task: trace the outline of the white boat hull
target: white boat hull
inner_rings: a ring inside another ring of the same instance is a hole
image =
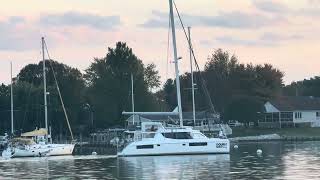
[[[118,156],[143,156],[170,155],[175,155],[198,154],[225,154],[230,152],[230,143],[228,139],[210,138],[212,139],[201,139],[203,140],[195,139],[171,140],[154,141],[150,140],[150,141],[146,140],[133,142],[126,146],[122,151],[118,153]]]
[[[48,144],[44,145],[36,144],[37,145],[32,145],[28,147],[22,148],[11,148],[10,150],[6,149],[3,153],[3,155],[8,156],[6,155],[11,154],[7,151],[11,151],[12,157],[11,155],[12,158],[17,157],[26,157],[45,156],[53,156],[68,155],[72,155],[74,148],[75,145],[73,144]]]
[[[54,146],[51,151],[50,151],[48,155],[51,156],[67,155],[72,155],[74,148],[75,144],[53,144]]]

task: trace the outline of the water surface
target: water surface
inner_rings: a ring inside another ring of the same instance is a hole
[[[82,155],[93,151],[94,149],[79,149],[75,152],[80,155],[71,156],[32,158],[19,158],[8,160],[0,159],[0,179],[19,179],[23,178],[30,179],[47,179],[51,178],[66,179],[169,179],[320,179],[320,142],[297,142],[293,143],[273,142],[263,143],[240,143],[238,149],[232,149],[230,155],[221,155],[165,156],[131,157],[121,158],[117,158],[113,155],[99,155],[95,156],[89,155]],[[109,151],[101,150],[101,148],[96,150],[98,154],[109,153]],[[260,148],[263,152],[262,155],[257,155],[256,150]]]

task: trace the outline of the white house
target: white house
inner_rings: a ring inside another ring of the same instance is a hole
[[[270,127],[274,127],[301,126],[320,127],[320,98],[309,96],[295,96],[293,97],[279,97],[275,99],[269,101],[264,104],[265,112],[261,112],[260,115],[261,115],[258,122],[259,126]]]

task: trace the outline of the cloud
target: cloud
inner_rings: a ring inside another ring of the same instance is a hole
[[[260,37],[260,41],[264,41],[267,42],[265,41],[274,42],[281,42],[295,40],[299,40],[303,39],[303,36],[295,34],[293,35],[283,35],[272,33],[265,33]]]
[[[59,14],[49,14],[42,16],[39,20],[40,24],[46,26],[86,26],[91,28],[95,28],[101,30],[109,30],[113,29],[121,24],[120,17],[121,16],[102,16],[93,14],[76,12],[65,12],[67,13]]]
[[[223,36],[221,37],[217,37],[215,40],[219,43],[235,45],[252,46],[258,45],[258,42],[254,40],[249,39],[245,39],[237,38],[230,36]]]
[[[258,9],[262,10],[263,11],[277,13],[284,13],[290,11],[288,7],[280,3],[271,1],[269,1],[257,0],[253,1],[254,6]]]
[[[282,44],[287,43],[291,41],[299,40],[303,39],[303,36],[297,35],[283,35],[271,33],[264,33],[256,39],[246,39],[229,36],[227,36],[217,37],[215,40],[216,42],[222,44],[220,43],[231,45],[251,46],[276,46]]]
[[[241,29],[260,28],[266,26],[270,26],[283,20],[282,18],[274,17],[270,17],[260,14],[249,14],[237,11],[225,13],[220,13],[215,16],[202,16],[186,14],[182,14],[181,16],[183,19],[185,25],[192,26],[216,27],[227,28],[237,28]],[[153,17],[139,26],[146,28],[168,28],[168,14],[157,11],[152,11]],[[177,19],[176,17],[176,22],[179,23]]]
[[[169,26],[169,17],[167,13],[165,13],[158,11],[154,10],[153,9],[152,14],[154,17],[148,20],[142,24],[139,24],[139,26],[146,28],[165,28]],[[177,19],[177,17],[175,17],[175,23],[176,25],[180,22]]]
[[[14,25],[15,23],[15,25],[21,23],[25,23],[26,21],[24,17],[18,16],[12,16],[8,18],[7,22],[10,24]]]
[[[268,13],[285,15],[294,16],[320,16],[320,0],[308,0],[307,2],[307,6],[299,9],[292,9],[285,5],[276,1],[264,0],[254,0],[253,3],[253,4],[257,9]]]
[[[20,50],[30,49],[34,46],[29,45],[36,42],[35,41],[36,37],[39,37],[39,32],[31,27],[27,27],[27,23],[25,18],[20,16],[14,16],[6,18],[6,20],[0,21],[0,30],[1,34],[0,39],[0,51],[3,50],[7,50],[5,51],[11,50],[15,51]]]
[[[295,12],[294,13],[298,15],[306,16],[317,17],[315,16],[320,16],[320,8],[314,7],[310,7],[312,8],[303,8]]]
[[[308,3],[313,6],[315,5],[319,6],[320,4],[320,0],[308,0]]]
[[[24,51],[39,48],[40,37],[44,35],[50,39],[50,48],[57,44],[61,44],[62,41],[73,41],[80,42],[89,46],[101,39],[92,40],[92,37],[97,36],[97,33],[103,33],[109,30],[113,30],[121,24],[119,16],[101,16],[92,14],[75,12],[67,12],[60,14],[50,14],[44,15],[30,19],[20,16],[3,17],[0,21],[0,30],[1,34],[0,39],[0,51]],[[85,28],[78,28],[83,27]]]

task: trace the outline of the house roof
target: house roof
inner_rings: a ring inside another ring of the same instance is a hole
[[[320,99],[319,97],[305,96],[283,96],[269,101],[270,103],[280,111],[286,111],[305,110],[320,110]]]

